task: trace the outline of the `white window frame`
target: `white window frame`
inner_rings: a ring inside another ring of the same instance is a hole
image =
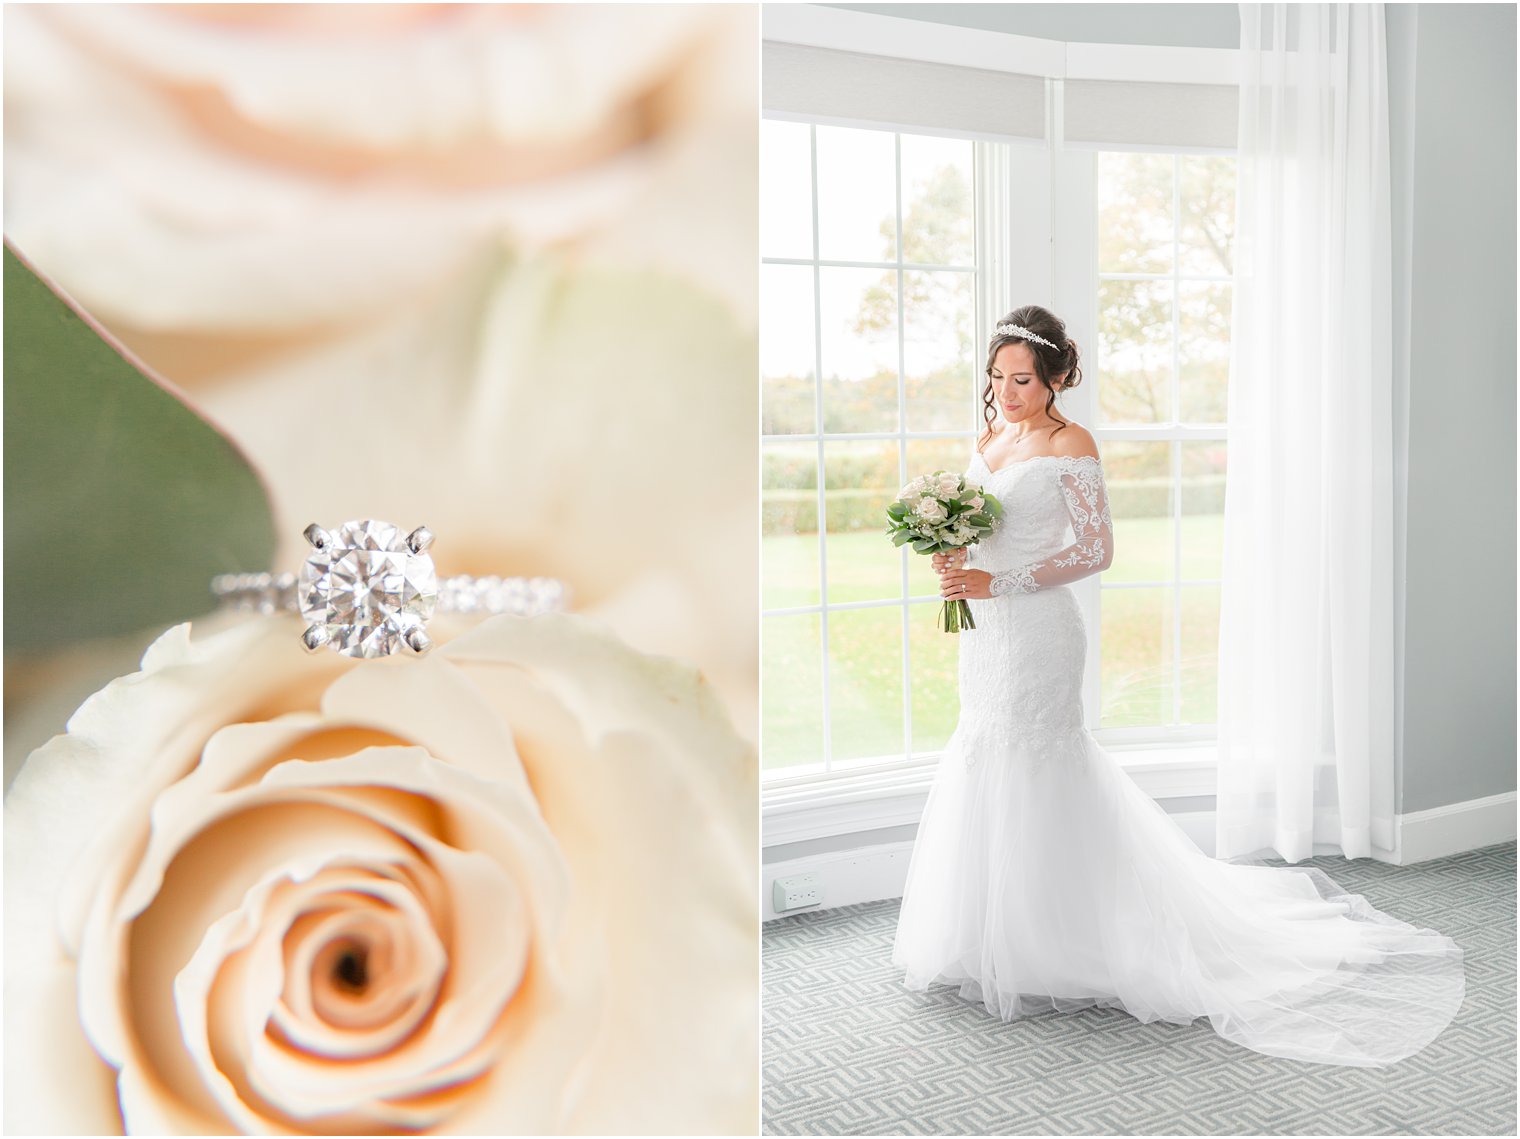
[[[968,439],[966,430],[914,431],[907,429],[903,328],[903,274],[914,271],[958,272],[972,276],[973,297],[981,295],[981,266],[919,264],[903,260],[902,135],[933,135],[914,128],[891,128],[894,140],[895,214],[895,259],[888,261],[856,261],[819,258],[818,199],[816,125],[836,125],[825,120],[768,112],[764,118],[809,124],[813,246],[811,258],[762,257],[762,264],[810,267],[813,271],[815,407],[812,433],[761,436],[762,455],[766,444],[816,445],[817,489],[819,604],[762,610],[762,619],[818,613],[823,651],[822,684],[823,750],[821,772],[810,765],[798,773],[763,777],[766,786],[821,781],[933,764],[939,752],[905,753],[912,740],[911,644],[910,621],[934,620],[932,606],[940,603],[937,596],[909,595],[909,555],[898,554],[901,564],[900,595],[896,598],[832,603],[828,596],[826,445],[830,442],[892,441],[898,445],[898,486],[909,481],[907,444],[911,441]],[[820,270],[824,268],[859,268],[895,274],[898,431],[825,433],[822,393],[822,346]],[[873,761],[851,760],[847,771],[830,771],[829,615],[839,611],[900,607],[902,632],[904,756]],[[979,195],[984,144],[974,146],[972,177]],[[976,257],[980,256],[981,219],[975,219]]]
[[[1235,83],[1237,52],[1221,49],[1066,43],[806,5],[770,6],[763,13],[765,38],[899,57],[1045,75],[1048,142],[980,141],[975,144],[977,341],[982,342],[1013,299],[1043,298],[1066,319],[1073,336],[1090,351],[1097,346],[1096,147],[1067,145],[1060,136],[1063,77],[1174,82]],[[938,753],[852,766],[848,771],[766,776],[762,783],[763,845],[769,846],[918,822]],[[1095,737],[1116,756],[1144,791],[1158,798],[1214,795],[1216,754],[1212,729],[1164,729],[1096,730]],[[1073,585],[1092,637],[1084,677],[1084,702],[1090,723],[1097,718],[1101,656],[1098,577],[1094,576]],[[1094,388],[1082,384],[1064,399],[1066,410],[1081,422],[1095,424]],[[1177,427],[1093,428],[1097,439],[1149,438]],[[768,113],[775,118],[933,134],[923,128]],[[881,603],[902,606],[905,621],[919,602],[909,599]],[[1169,153],[1221,153],[1189,147],[1155,147]],[[1188,438],[1222,438],[1219,434],[1186,432]],[[1037,223],[1012,229],[1014,216]],[[911,714],[910,694],[905,687],[905,718]]]
[[[1070,327],[1084,327],[1087,339],[1076,336],[1096,374],[1102,375],[1097,349],[1098,289],[1102,279],[1197,279],[1197,274],[1179,274],[1178,245],[1174,238],[1171,270],[1165,274],[1099,274],[1095,242],[1096,200],[1099,153],[1146,151],[1173,155],[1233,153],[1210,148],[1190,147],[1067,147],[1058,155],[1052,179],[1053,192],[1062,205],[1052,232],[1052,245],[1063,251],[1061,275],[1055,287],[1055,311],[1062,313]],[[1156,748],[1213,749],[1217,740],[1217,725],[1101,728],[1101,593],[1107,590],[1170,587],[1173,597],[1172,624],[1173,713],[1180,708],[1182,589],[1220,582],[1189,578],[1184,586],[1179,568],[1182,533],[1180,447],[1173,446],[1171,455],[1174,576],[1169,582],[1105,583],[1098,574],[1073,584],[1090,633],[1083,696],[1087,721],[1096,740],[1128,766],[1129,753]],[[1178,423],[1180,384],[1171,384],[1171,420],[1157,425],[1119,426],[1103,425],[1096,410],[1098,385],[1081,384],[1065,397],[1066,410],[1090,428],[1100,446],[1107,441],[1167,442],[1227,440],[1226,424],[1183,426]],[[1180,313],[1174,309],[1172,331],[1172,367],[1175,382],[1180,366],[1178,336]],[[1173,209],[1174,234],[1180,233],[1177,164],[1174,158]]]

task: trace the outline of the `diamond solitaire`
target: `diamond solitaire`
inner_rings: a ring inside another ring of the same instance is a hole
[[[437,606],[438,584],[432,558],[425,552],[433,537],[425,527],[406,534],[390,523],[368,520],[344,522],[336,531],[328,532],[313,524],[304,533],[313,548],[300,573],[298,598],[301,612],[309,625],[302,639],[312,651],[330,642],[341,655],[369,658],[392,655],[403,644],[420,655],[432,646],[423,626]]]
[[[412,654],[425,654],[433,645],[424,625],[437,612],[528,615],[564,608],[569,593],[561,582],[548,578],[449,577],[440,581],[428,551],[434,537],[425,526],[406,532],[386,521],[348,521],[331,531],[314,523],[303,533],[312,550],[299,575],[261,573],[220,575],[212,581],[213,592],[228,604],[268,613],[299,612],[308,625],[300,639],[309,652],[328,646],[348,657],[373,658],[396,654],[403,646]]]

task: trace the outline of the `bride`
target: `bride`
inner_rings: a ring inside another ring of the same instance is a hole
[[[1461,949],[1451,939],[1383,914],[1312,867],[1264,865],[1259,857],[1220,862],[1204,854],[1086,731],[1081,691],[1087,639],[1081,612],[1068,584],[1108,567],[1115,546],[1100,457],[1091,433],[1055,412],[1056,393],[1080,382],[1079,354],[1058,317],[1033,304],[1007,314],[990,342],[983,397],[985,426],[967,473],[1004,504],[1004,523],[974,548],[934,557],[943,597],[968,599],[976,627],[959,633],[960,718],[940,761],[915,841],[892,954],[910,990],[945,983],[1004,1019],[1094,1006],[1121,1008],[1140,1020],[1188,1024],[1205,1015],[1220,1036],[1259,1052],[1306,1061],[1382,1067],[1420,1050],[1452,1020],[1465,995]]]

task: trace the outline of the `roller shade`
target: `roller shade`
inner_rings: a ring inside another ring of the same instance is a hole
[[[764,110],[875,123],[980,137],[1039,139],[1045,138],[1045,82],[1041,77],[844,51],[775,41],[762,42],[762,98]]]
[[[766,40],[763,44],[763,105],[765,110],[977,137],[1044,140],[1046,107],[1044,77]],[[1063,139],[1073,146],[1115,146],[1194,147],[1234,150],[1238,135],[1238,87],[1232,84],[1067,78],[1059,81],[1064,89]]]
[[[1068,79],[1064,81],[1064,139],[1070,144],[1147,145],[1163,147],[1203,147],[1235,149],[1238,135],[1238,87],[1208,84]]]

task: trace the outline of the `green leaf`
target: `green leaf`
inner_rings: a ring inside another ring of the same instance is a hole
[[[5,648],[35,649],[170,624],[214,608],[209,581],[217,573],[268,570],[276,543],[271,508],[263,485],[239,450],[94,322],[41,279],[6,243],[4,258],[4,364]]]

